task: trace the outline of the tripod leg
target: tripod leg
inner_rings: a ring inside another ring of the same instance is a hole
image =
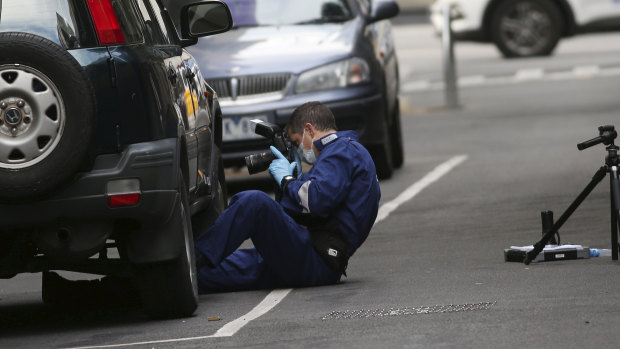
[[[618,225],[619,213],[618,209],[620,205],[620,187],[618,177],[618,171],[616,166],[612,166],[611,169],[610,183],[611,203],[611,238],[612,260],[618,260]]]
[[[554,224],[548,232],[543,236],[541,240],[534,244],[534,248],[527,253],[524,259],[524,264],[529,265],[532,260],[541,252],[547,243],[566,221],[596,186],[606,175],[608,170],[606,166],[602,166],[594,175],[590,182],[586,186],[574,201],[569,206],[566,210]],[[617,184],[617,176],[616,179],[616,188]]]

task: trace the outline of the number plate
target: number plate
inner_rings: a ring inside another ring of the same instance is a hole
[[[246,140],[251,139],[264,138],[262,136],[255,134],[252,125],[250,121],[255,119],[259,119],[264,121],[268,121],[267,116],[263,115],[255,115],[257,116],[234,117],[229,118],[225,117],[223,119],[223,141],[229,141]]]

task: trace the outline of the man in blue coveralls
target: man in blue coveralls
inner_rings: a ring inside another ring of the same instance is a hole
[[[225,210],[212,227],[198,237],[195,243],[199,273],[198,277],[200,293],[267,288],[313,286],[337,283],[345,272],[349,258],[366,239],[374,223],[378,211],[380,191],[374,164],[368,152],[357,140],[357,133],[353,131],[336,131],[335,119],[329,108],[318,102],[308,102],[296,108],[287,125],[287,132],[299,155],[296,162],[290,163],[276,148],[270,147],[276,158],[269,167],[269,172],[281,189],[281,199],[278,203],[262,191],[247,191],[236,194],[231,198],[229,208]],[[294,169],[301,173],[300,158],[313,166],[309,172],[293,178]],[[246,239],[251,239],[255,248],[237,249]]]
[[[337,283],[345,272],[349,258],[366,239],[377,216],[380,192],[374,164],[368,152],[357,140],[357,134],[353,131],[337,132],[334,117],[330,110],[320,102],[308,102],[296,109],[288,122],[287,131],[291,141],[297,149],[298,161],[291,163],[273,146],[272,151],[276,156],[269,168],[269,172],[281,189],[281,200],[277,202],[262,191],[247,191],[236,194],[230,199],[230,205],[210,228],[195,241],[199,288],[200,293],[268,288],[313,286]],[[50,302],[72,302],[81,297],[88,299],[109,299],[115,303],[130,304],[137,301],[138,296],[129,279],[107,277],[100,280],[69,281],[52,272],[43,275],[55,291],[43,296]],[[313,166],[309,172],[293,178],[294,169],[301,173],[300,158]],[[255,249],[237,249],[247,238],[252,239]],[[87,297],[93,293],[98,297]]]

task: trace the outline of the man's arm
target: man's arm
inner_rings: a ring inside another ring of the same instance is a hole
[[[321,158],[315,165],[308,174],[303,176],[300,180],[291,180],[284,186],[281,203],[283,207],[297,212],[308,213],[324,217],[329,216],[333,211],[339,207],[346,198],[350,189],[353,163],[347,153],[338,152],[340,153],[333,153]]]

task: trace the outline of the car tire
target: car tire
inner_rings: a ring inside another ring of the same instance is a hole
[[[389,132],[387,122],[384,121],[384,128],[383,144],[372,145],[368,149],[375,165],[377,176],[380,179],[388,179],[392,176],[393,172],[392,153],[391,146],[391,142],[389,136]]]
[[[186,186],[182,175],[179,175],[179,195],[172,216],[162,229],[167,229],[171,235],[182,232],[184,243],[178,257],[172,261],[136,266],[136,279],[143,306],[147,314],[154,318],[166,318],[185,317],[193,314],[198,305],[198,287],[195,257],[194,244]]]
[[[562,35],[564,24],[563,18],[559,8],[553,2],[546,0],[506,0],[499,4],[492,15],[492,19],[490,27],[492,40],[503,55],[507,58],[542,56],[550,55],[557,45]],[[542,38],[537,41],[536,37]]]
[[[401,118],[400,111],[399,100],[397,99],[393,113],[392,125],[390,127],[391,154],[392,156],[392,166],[396,169],[401,168],[404,162],[404,150],[402,134],[401,123]]]
[[[26,33],[0,32],[0,46],[2,50],[0,57],[0,201],[11,202],[39,198],[53,190],[69,179],[78,169],[87,153],[95,125],[96,108],[93,89],[83,68],[64,48],[46,38]]]

